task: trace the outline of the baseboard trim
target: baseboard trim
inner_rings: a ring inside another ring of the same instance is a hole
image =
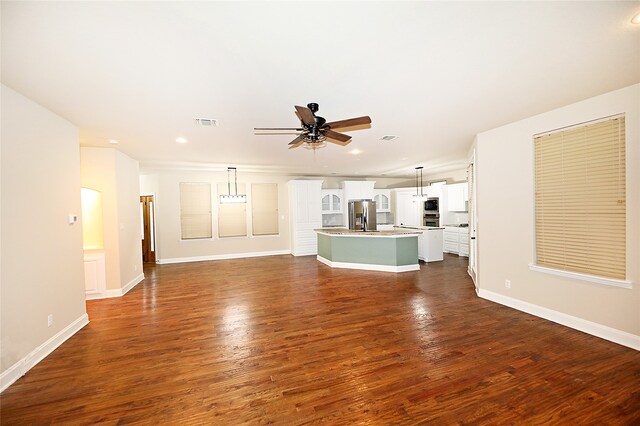
[[[193,257],[173,258],[161,259],[157,260],[157,264],[169,264],[182,263],[206,261],[235,259],[279,255],[291,254],[291,250],[279,250],[275,251],[252,252],[244,253],[239,253],[218,255],[202,256]]]
[[[640,351],[640,336],[629,333],[576,317],[557,311],[517,299],[506,296],[486,290],[481,289],[477,292],[479,297],[516,309],[523,312],[531,314],[594,336]]]
[[[324,264],[333,268],[355,269],[372,271],[393,272],[397,273],[420,270],[419,264],[411,265],[392,266],[392,265],[363,264],[359,263],[335,262],[329,260],[317,254],[317,260]]]
[[[68,339],[89,323],[88,315],[85,313],[66,327],[39,346],[23,358],[10,367],[0,375],[0,392],[2,392],[36,365]]]
[[[96,293],[86,294],[86,300],[92,300],[109,298],[120,297],[124,296],[128,292],[138,284],[144,280],[144,274],[140,274],[128,283],[124,285],[121,289],[108,289],[101,293]]]

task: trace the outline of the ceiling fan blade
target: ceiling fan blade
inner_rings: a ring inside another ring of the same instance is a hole
[[[325,126],[333,129],[337,129],[357,126],[369,124],[372,122],[369,116],[364,116],[360,117],[349,119],[337,121],[326,123]]]
[[[351,138],[351,136],[341,133],[336,132],[332,130],[328,129],[329,130],[323,131],[323,132],[328,139],[332,139],[341,143],[350,142]]]
[[[302,133],[296,132],[254,132],[254,135],[289,135],[287,134],[295,135],[299,135]]]
[[[299,128],[254,128],[254,130],[291,130],[298,131],[302,131],[305,129]]]
[[[290,146],[289,149],[298,147],[299,146],[304,142],[306,135],[307,134],[303,134],[294,139],[293,141],[288,144]]]
[[[339,141],[328,138],[327,137],[326,141],[332,143],[342,146],[345,146],[352,142],[351,141],[351,140],[344,142]]]
[[[316,124],[315,118],[313,112],[308,108],[307,107],[295,106],[295,108],[299,116],[304,124],[312,126],[315,126]]]

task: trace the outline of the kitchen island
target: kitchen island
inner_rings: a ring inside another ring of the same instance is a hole
[[[341,228],[322,228],[315,230],[317,234],[318,253],[317,259],[330,267],[379,271],[396,272],[414,271],[420,269],[418,258],[418,237],[422,231],[412,230],[357,231]]]

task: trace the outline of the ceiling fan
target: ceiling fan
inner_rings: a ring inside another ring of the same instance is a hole
[[[329,142],[344,146],[351,142],[351,136],[335,131],[337,129],[344,129],[371,124],[371,120],[369,116],[365,116],[349,119],[330,122],[326,122],[325,118],[315,115],[319,108],[318,103],[309,103],[307,107],[295,106],[295,112],[301,123],[302,127],[296,128],[254,128],[255,131],[294,131],[298,135],[294,140],[289,143],[289,148],[296,148],[302,145],[307,148],[316,149],[324,146]],[[282,134],[280,133],[255,133],[258,134]]]

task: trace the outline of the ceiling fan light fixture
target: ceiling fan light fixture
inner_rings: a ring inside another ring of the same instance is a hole
[[[305,148],[306,149],[314,150],[319,149],[324,147],[327,145],[326,140],[322,140],[317,142],[307,141],[301,146]]]

